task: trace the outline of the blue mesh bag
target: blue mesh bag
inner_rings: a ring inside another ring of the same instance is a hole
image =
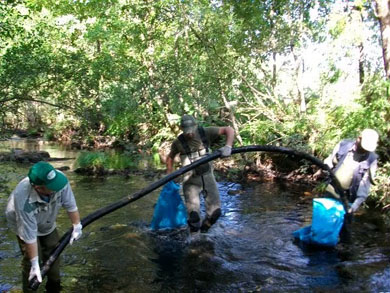
[[[329,198],[317,198],[313,200],[313,208],[312,225],[305,227],[293,232],[293,236],[305,243],[324,246],[336,246],[339,240],[339,233],[343,225],[345,211],[343,205],[337,200]]]
[[[153,218],[151,224],[151,230],[173,229],[185,226],[187,225],[187,215],[186,208],[180,196],[179,189],[180,191],[180,185],[170,180],[163,188],[159,196],[156,206],[155,206]]]

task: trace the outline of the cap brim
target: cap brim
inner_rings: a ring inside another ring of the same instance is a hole
[[[361,147],[365,150],[370,152],[374,152],[376,150],[377,144],[375,143],[365,143],[363,140],[361,143]]]
[[[65,187],[65,186],[68,182],[68,180],[64,174],[56,170],[55,169],[56,175],[56,176],[49,184],[45,185],[49,190],[56,191],[56,192],[61,190],[61,189]]]

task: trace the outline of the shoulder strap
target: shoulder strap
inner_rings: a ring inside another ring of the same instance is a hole
[[[339,150],[337,154],[339,157],[339,159],[346,155],[348,153],[355,143],[355,141],[349,140],[344,140],[340,143],[340,147]]]
[[[369,155],[368,160],[367,158],[368,165],[369,179],[371,184],[374,185],[375,185],[375,182],[373,177],[371,173],[371,168],[370,168],[372,163],[376,160],[378,159],[378,158],[377,154],[376,154],[372,152]]]
[[[198,131],[200,135],[202,142],[206,150],[206,153],[210,152],[209,151],[208,146],[209,148],[209,145],[205,132],[204,128],[202,126],[198,126]],[[178,138],[182,145],[186,153],[187,154],[191,154],[191,151],[189,146],[186,140],[185,139],[183,134],[179,134]]]
[[[210,152],[209,151],[209,143],[206,136],[204,128],[202,126],[198,126],[198,131],[200,135],[202,142],[206,150],[206,153]]]
[[[182,145],[187,155],[191,154],[191,151],[189,146],[186,140],[185,139],[183,134],[180,134],[178,137],[178,138]]]
[[[352,148],[355,143],[355,141],[351,140],[342,140],[340,144],[339,149],[336,155],[337,163],[333,170],[334,173],[339,169],[342,164],[348,153]]]
[[[378,155],[372,152],[369,154],[369,156],[367,160],[370,167],[371,165],[374,161],[378,159]]]

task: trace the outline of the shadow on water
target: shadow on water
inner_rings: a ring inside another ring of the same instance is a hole
[[[211,289],[218,280],[224,277],[223,262],[223,260],[216,256],[215,245],[215,239],[205,234],[200,234],[190,235],[187,230],[182,230],[178,232],[159,233],[153,232],[151,236],[153,239],[154,251],[157,256],[150,259],[157,265],[155,277],[153,283],[159,285],[159,291],[164,292],[182,292],[207,291]],[[227,274],[225,277],[228,277],[229,271],[225,270]]]
[[[154,283],[161,286],[161,290],[169,290],[174,288],[177,286],[177,282],[181,277],[181,271],[177,269],[183,267],[183,264],[186,252],[187,244],[187,239],[189,236],[187,229],[181,229],[177,231],[164,231],[150,232],[151,244],[154,248],[153,251],[156,255],[149,260],[156,264],[157,268],[153,282]]]
[[[390,253],[389,232],[378,224],[378,215],[373,212],[364,212],[356,217],[353,226],[353,242],[349,245],[338,245],[333,249],[314,249],[293,241],[292,232],[311,223],[311,199],[303,200],[303,186],[274,183],[261,183],[244,186],[232,183],[223,182],[219,184],[222,203],[222,216],[206,234],[191,235],[185,230],[154,232],[149,228],[159,190],[102,218],[85,228],[82,238],[73,245],[66,248],[62,255],[62,276],[64,292],[386,292],[390,291]],[[83,177],[67,170],[82,218],[91,213],[143,188],[151,183],[140,175],[126,177],[114,176],[103,179]],[[14,235],[6,228],[4,213],[0,213],[0,292],[20,289],[20,254]],[[14,187],[19,179],[27,172],[28,166],[7,164],[0,167],[7,172],[10,188]],[[58,219],[58,228],[63,234],[70,226],[66,213],[61,213]],[[0,192],[0,209],[4,210],[8,195]],[[43,292],[43,284],[38,291]]]
[[[157,275],[153,282],[160,285],[160,292],[252,292],[256,291],[267,292],[346,292],[358,290],[362,292],[375,292],[388,290],[390,281],[385,278],[389,273],[389,250],[382,242],[388,238],[382,233],[373,234],[374,238],[367,237],[367,233],[358,228],[354,231],[355,242],[347,246],[340,244],[334,248],[318,248],[304,245],[293,240],[291,233],[310,220],[310,210],[301,210],[302,206],[297,206],[296,194],[300,187],[290,186],[288,191],[282,185],[280,189],[274,184],[263,184],[241,193],[228,193],[236,186],[226,183],[219,186],[223,201],[223,215],[217,224],[206,234],[202,234],[192,237],[186,232],[151,234],[152,244],[157,257],[151,259],[157,266]]]

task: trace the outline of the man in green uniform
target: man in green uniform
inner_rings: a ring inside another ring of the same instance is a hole
[[[39,262],[40,257],[45,262],[49,257],[51,252],[56,246],[59,240],[59,236],[56,227],[56,219],[60,208],[63,207],[67,210],[68,215],[73,225],[73,231],[70,240],[70,245],[82,235],[82,227],[79,214],[74,195],[67,178],[61,171],[57,170],[47,162],[38,162],[31,167],[27,177],[20,181],[10,195],[6,209],[6,219],[11,230],[16,234],[23,257],[22,263],[23,271],[23,292],[34,292],[28,288],[29,281],[36,277],[40,283],[42,279]],[[48,278],[46,285],[47,292],[58,292],[61,290],[60,281],[59,258],[53,264],[47,274]]]
[[[191,232],[196,232],[200,230],[206,233],[210,227],[217,221],[221,214],[221,208],[220,197],[213,171],[213,167],[211,162],[202,165],[188,172],[184,176],[183,189],[188,215],[188,223]],[[231,151],[234,139],[234,130],[230,127],[199,127],[194,117],[189,115],[183,115],[180,126],[183,132],[178,138],[174,140],[171,146],[171,150],[166,161],[167,173],[173,172],[173,163],[176,155],[180,155],[181,162],[183,166],[190,164],[210,153],[209,146],[221,136],[226,136],[225,146],[220,149],[222,157],[227,157],[231,155]],[[206,216],[202,222],[200,214],[200,193],[202,192],[205,200]]]

